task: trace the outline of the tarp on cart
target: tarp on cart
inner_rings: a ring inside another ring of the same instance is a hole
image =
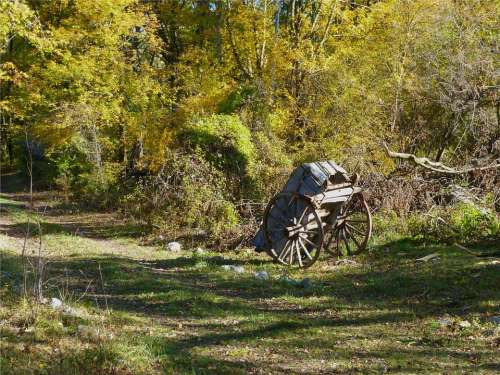
[[[312,196],[324,192],[327,187],[327,181],[337,184],[348,182],[348,177],[345,170],[333,161],[321,161],[319,162],[305,163],[295,169],[290,176],[281,192],[294,192],[308,196]],[[257,251],[265,251],[269,246],[266,240],[262,225],[251,242],[253,246],[255,246]]]

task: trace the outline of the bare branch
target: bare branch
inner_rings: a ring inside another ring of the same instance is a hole
[[[464,174],[474,171],[479,171],[491,169],[500,168],[500,158],[493,160],[491,164],[484,166],[476,166],[478,167],[469,166],[463,169],[459,170],[449,167],[440,162],[435,162],[427,158],[423,157],[418,157],[412,154],[396,152],[390,150],[384,141],[383,146],[385,149],[388,156],[392,158],[402,159],[411,161],[415,164],[438,173],[449,174],[455,175]]]

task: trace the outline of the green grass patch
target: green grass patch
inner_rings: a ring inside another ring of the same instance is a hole
[[[141,247],[130,240],[116,241],[113,235],[97,238],[60,229],[43,236],[47,258],[45,297],[58,297],[81,315],[75,317],[22,297],[22,262],[14,232],[0,235],[1,256],[0,311],[2,374],[154,374],[339,373],[459,373],[489,374],[497,372],[500,329],[488,319],[500,312],[500,263],[496,257],[477,257],[455,246],[405,237],[394,233],[389,236],[376,236],[367,252],[354,259],[355,263],[342,264],[325,255],[311,268],[306,270],[286,269],[249,249],[238,252],[196,254],[190,249],[174,254],[152,247]],[[221,266],[226,264],[241,265],[246,272],[238,273],[224,270]],[[259,270],[267,270],[270,280],[256,280],[252,273]],[[304,288],[286,281],[310,278],[310,286]],[[495,245],[476,243],[471,249],[482,252]],[[437,253],[439,258],[426,262],[415,260],[431,253]],[[15,208],[9,208],[9,219],[15,226],[17,218]],[[67,228],[66,224],[44,217],[47,223]]]

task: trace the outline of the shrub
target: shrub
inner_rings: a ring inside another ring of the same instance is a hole
[[[166,161],[158,175],[144,177],[133,183],[132,191],[122,198],[122,206],[126,214],[154,225],[171,238],[189,235],[197,232],[202,233],[213,239],[219,238],[235,229],[238,222],[238,215],[235,206],[228,198],[228,192],[224,175],[199,155],[174,154]]]
[[[494,212],[488,210],[470,203],[461,203],[456,205],[448,207],[442,207],[426,215],[416,214],[411,215],[408,221],[408,229],[410,234],[432,242],[471,242],[483,239],[500,237],[500,220]]]
[[[226,176],[232,181],[248,183],[253,174],[255,159],[255,152],[253,143],[252,143],[250,130],[242,123],[238,116],[234,115],[213,115],[189,122],[180,135],[181,139],[190,151],[199,153],[213,166],[220,171],[226,172]]]
[[[69,144],[50,155],[51,162],[56,168],[57,172],[53,182],[63,193],[67,204],[71,198],[77,202],[85,202],[86,206],[92,206],[102,208],[108,207],[112,205],[116,202],[118,194],[118,183],[122,170],[121,164],[103,161],[98,165],[88,159],[87,153],[83,151],[77,141]]]
[[[294,167],[292,161],[284,150],[285,148],[283,142],[276,138],[265,134],[262,132],[257,132],[255,136],[255,141],[257,152],[257,160],[255,170],[255,181],[254,186],[255,190],[253,195],[268,201],[270,197],[277,193],[282,189]]]

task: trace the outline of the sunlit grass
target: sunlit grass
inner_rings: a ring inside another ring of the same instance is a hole
[[[66,304],[85,313],[80,317],[73,317],[20,296],[22,281],[19,241],[9,229],[1,235],[2,265],[0,318],[2,339],[1,374],[142,374],[335,373],[494,373],[498,368],[499,329],[487,319],[499,311],[500,294],[498,290],[500,275],[499,262],[494,258],[477,258],[453,246],[435,244],[430,246],[404,237],[375,238],[368,252],[355,259],[356,264],[341,264],[325,256],[309,270],[286,269],[249,249],[221,254],[212,250],[198,255],[189,247],[180,253],[168,253],[162,247],[138,246],[134,237],[106,235],[103,239],[69,231],[62,221],[43,217],[51,231],[43,235],[44,253],[48,259],[45,296],[61,298]],[[8,218],[10,227],[24,223],[23,210],[9,205]],[[439,254],[438,260],[418,264],[415,259],[434,252]],[[246,271],[240,274],[223,270],[223,264],[242,265]],[[308,277],[312,286],[304,288],[290,283],[286,279],[301,280]],[[100,335],[92,338],[81,333],[81,326],[97,329]],[[252,274],[259,270],[267,270],[270,280],[256,280]],[[450,324],[442,324],[439,319],[447,319]]]

